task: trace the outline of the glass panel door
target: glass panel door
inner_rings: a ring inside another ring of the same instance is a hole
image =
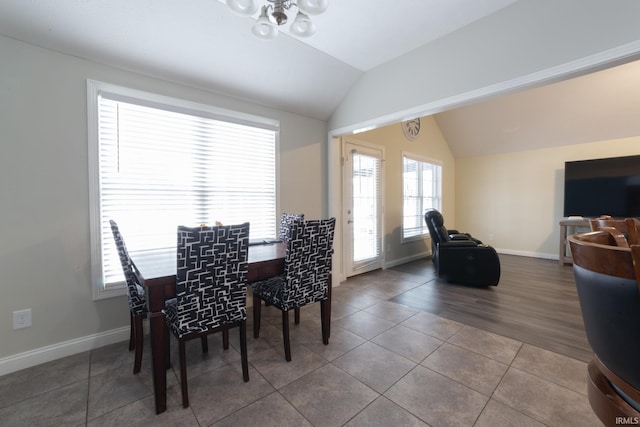
[[[346,142],[344,156],[345,174],[344,202],[345,210],[345,245],[346,249],[345,272],[347,277],[380,268],[382,264],[382,200],[381,196],[382,170],[382,160],[383,154],[381,150]]]

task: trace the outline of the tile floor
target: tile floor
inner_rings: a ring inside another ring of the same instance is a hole
[[[209,336],[209,354],[203,356],[197,339],[187,345],[190,407],[183,410],[177,374],[177,356],[173,355],[175,369],[168,372],[168,411],[155,416],[152,390],[150,348],[146,340],[142,373],[132,375],[133,356],[124,342],[66,358],[0,377],[0,425],[7,426],[408,426],[601,426],[589,406],[586,394],[586,363],[386,300],[432,279],[393,270],[384,270],[350,279],[334,290],[331,340],[327,347],[322,344],[319,320],[319,304],[303,309],[301,325],[291,327],[293,362],[284,361],[279,313],[271,308],[263,308],[263,326],[260,339],[255,340],[249,333],[250,382],[244,383],[242,379],[236,332],[231,333],[231,348],[223,352],[219,335]]]

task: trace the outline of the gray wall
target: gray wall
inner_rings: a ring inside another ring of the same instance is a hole
[[[207,92],[162,81],[61,54],[6,38],[0,37],[0,193],[2,212],[0,224],[0,280],[2,293],[0,307],[0,374],[22,366],[15,359],[28,359],[36,362],[114,340],[124,339],[128,325],[127,303],[125,297],[93,301],[91,292],[90,271],[86,79],[91,79],[280,120],[280,210],[305,212],[309,218],[323,216],[326,209],[326,123]],[[31,307],[33,314],[33,327],[19,330],[12,330],[12,311]]]

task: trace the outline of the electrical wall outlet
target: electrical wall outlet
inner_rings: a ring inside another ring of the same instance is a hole
[[[31,309],[27,309],[19,310],[13,312],[13,330],[20,329],[32,326]]]

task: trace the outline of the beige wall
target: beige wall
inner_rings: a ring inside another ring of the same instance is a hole
[[[402,153],[414,154],[440,162],[442,166],[443,194],[443,214],[453,225],[456,209],[454,196],[456,183],[456,165],[452,154],[438,126],[432,117],[424,117],[421,122],[421,130],[416,140],[410,141],[406,139],[399,123],[351,136],[349,140],[362,141],[385,147],[384,177],[384,266],[390,266],[395,265],[420,255],[428,255],[430,251],[430,243],[428,239],[401,244],[402,204]]]
[[[86,80],[90,79],[279,120],[281,127],[279,146],[280,158],[280,210],[285,211],[302,211],[310,217],[321,217],[326,213],[327,127],[325,122],[257,105],[194,88],[182,86],[50,51],[0,36],[0,145],[0,194],[2,214],[0,224],[0,279],[2,294],[0,302],[0,374],[35,363],[126,338],[128,323],[127,303],[125,296],[96,301],[92,299],[90,279],[89,211]],[[33,327],[13,331],[12,326],[12,311],[32,308]]]
[[[502,253],[557,259],[559,247],[559,222],[563,215],[563,197],[564,161],[640,154],[640,136],[636,137],[579,144],[547,149],[525,151],[478,157],[454,158],[433,117],[423,117],[422,130],[417,140],[409,141],[405,138],[399,123],[351,136],[349,140],[358,140],[385,147],[385,194],[384,233],[385,243],[384,266],[392,266],[428,252],[429,241],[401,244],[399,229],[402,219],[402,204],[401,157],[403,151],[442,161],[443,167],[443,212],[447,227],[469,232],[494,247]],[[340,176],[334,167],[334,176]]]
[[[636,137],[565,146],[554,148],[501,154],[497,155],[456,159],[456,223],[461,230],[468,231],[496,248],[499,252],[557,259],[559,247],[559,220],[563,217],[564,171],[564,162],[567,161],[640,154],[640,136]]]

